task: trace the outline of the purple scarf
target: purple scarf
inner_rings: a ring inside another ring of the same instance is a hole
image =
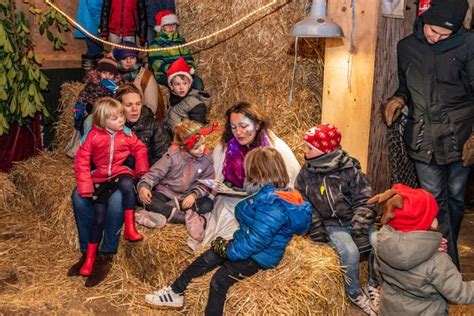
[[[244,159],[248,152],[257,147],[265,147],[270,145],[270,144],[266,135],[262,133],[260,141],[256,145],[250,146],[240,145],[235,137],[230,140],[227,146],[225,154],[225,158],[223,168],[223,174],[225,179],[233,185],[237,187],[242,188],[244,183],[245,176],[244,163]]]

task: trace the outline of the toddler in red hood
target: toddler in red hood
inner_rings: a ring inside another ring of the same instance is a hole
[[[474,304],[474,281],[464,282],[460,273],[445,250],[445,245],[442,234],[438,232],[438,221],[436,217],[438,212],[438,206],[433,196],[428,192],[422,189],[414,189],[401,184],[396,184],[389,190],[372,198],[369,203],[382,203],[383,215],[381,221],[384,226],[379,232],[375,248],[375,267],[382,286],[379,314],[384,315],[402,314],[407,315],[448,315],[448,301],[459,304]]]

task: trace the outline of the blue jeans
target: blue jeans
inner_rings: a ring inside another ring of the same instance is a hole
[[[85,39],[87,47],[87,50],[85,55],[90,58],[97,58],[102,55],[103,51],[103,46],[100,42],[96,42],[96,41],[87,37]]]
[[[359,275],[359,266],[360,256],[358,248],[353,240],[351,235],[352,231],[352,226],[325,226],[330,238],[329,244],[337,251],[340,258],[340,265],[346,267],[345,275],[346,277],[345,288],[347,293],[350,297],[355,298],[360,294]],[[369,284],[376,287],[377,283],[374,267],[374,260],[373,253],[372,251],[368,258]],[[374,247],[377,237],[377,232],[374,227],[371,227],[369,231],[369,236],[370,244]]]
[[[109,199],[107,205],[108,209],[105,222],[104,232],[104,236],[98,252],[105,253],[116,253],[118,249],[120,234],[123,224],[124,219],[123,218],[122,195],[120,190],[116,190]],[[87,249],[87,245],[89,240],[91,228],[94,222],[94,212],[93,205],[90,199],[81,197],[77,192],[76,187],[72,193],[73,210],[78,231],[80,247],[81,252],[86,253]]]
[[[446,165],[428,164],[418,162],[414,162],[421,187],[433,194],[439,206],[438,218],[441,233],[445,236],[448,241],[448,253],[459,270],[459,260],[457,246],[457,242],[464,212],[464,196],[470,169],[463,167],[462,162],[458,161]]]

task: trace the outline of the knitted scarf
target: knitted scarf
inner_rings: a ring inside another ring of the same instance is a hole
[[[127,70],[122,67],[120,63],[118,63],[118,69],[122,76],[123,81],[126,82],[130,82],[134,81],[140,70],[142,66],[141,63],[139,63],[137,62],[132,69],[127,69]]]
[[[245,176],[244,163],[244,159],[248,152],[257,147],[265,147],[270,145],[267,135],[261,133],[260,141],[252,146],[240,145],[235,137],[230,140],[228,144],[226,149],[224,162],[223,169],[223,173],[225,180],[229,182],[233,185],[237,187],[242,188],[244,183]]]

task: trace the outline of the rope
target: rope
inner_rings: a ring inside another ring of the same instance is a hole
[[[69,21],[74,27],[78,29],[87,36],[103,44],[109,45],[115,47],[123,49],[132,50],[142,52],[155,52],[176,49],[197,44],[198,43],[205,41],[213,37],[215,37],[235,27],[251,17],[277,3],[277,0],[273,0],[269,3],[253,11],[231,24],[206,36],[191,41],[187,43],[175,46],[162,48],[150,48],[132,47],[126,46],[111,42],[105,40],[92,34],[88,31],[71,17],[59,8],[53,3],[49,0],[44,0],[46,4],[50,6],[54,9]]]

